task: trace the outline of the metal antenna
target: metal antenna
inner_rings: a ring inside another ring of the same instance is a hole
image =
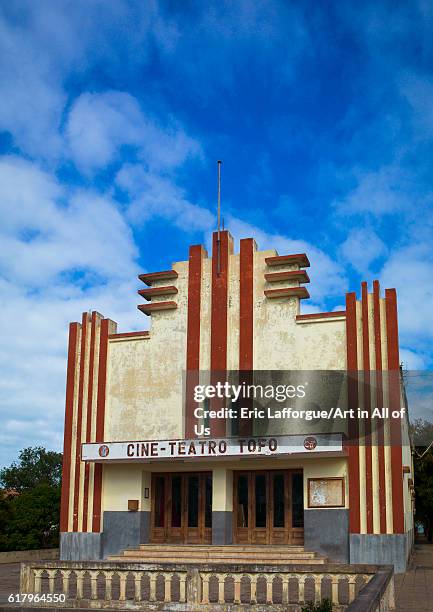
[[[217,274],[220,275],[220,252],[221,248],[220,239],[221,214],[221,167],[222,161],[218,160],[218,195],[217,218]]]

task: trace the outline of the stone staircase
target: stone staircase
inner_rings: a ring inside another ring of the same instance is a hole
[[[163,563],[200,564],[253,564],[282,565],[291,564],[322,565],[328,562],[326,558],[314,552],[304,550],[303,546],[273,545],[218,545],[152,544],[142,544],[137,548],[125,549],[122,554],[108,557],[106,561],[121,562]]]

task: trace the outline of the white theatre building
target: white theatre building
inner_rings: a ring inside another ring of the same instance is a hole
[[[334,371],[384,374],[384,385],[375,385],[367,400],[362,381],[347,385],[349,406],[365,405],[402,407],[404,395],[399,386],[389,384],[388,371],[400,378],[396,290],[380,291],[379,282],[363,283],[359,298],[355,293],[347,293],[345,311],[301,314],[301,300],[308,297],[308,254],[279,255],[275,250],[258,251],[252,238],[242,239],[237,253],[229,231],[214,232],[211,255],[200,245],[191,246],[187,260],[174,263],[170,270],[141,275],[142,313],[151,316],[150,331],[118,333],[116,323],[96,312],[83,314],[82,321],[70,324],[67,380],[61,520],[61,558],[74,560],[103,559],[144,543],[177,544],[299,546],[326,556],[330,561],[357,563],[394,563],[399,572],[405,567],[413,539],[412,491],[413,473],[406,419],[386,423],[369,444],[348,442],[344,432],[318,433],[313,422],[310,430],[278,426],[263,433],[255,420],[233,425],[230,419],[195,419],[193,389],[204,373],[237,372],[243,381],[254,371]],[[224,401],[215,398],[201,405],[217,409],[225,407]],[[209,427],[209,435],[199,435],[197,427]],[[364,425],[354,423],[357,435]]]

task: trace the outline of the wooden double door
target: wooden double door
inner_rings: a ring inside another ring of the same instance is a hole
[[[303,472],[298,470],[262,471],[234,472],[234,542],[241,544],[283,544],[302,545],[304,540],[303,517],[304,510],[303,495]]]
[[[205,473],[178,473],[156,474],[152,475],[151,541],[157,543],[212,543],[212,473]]]

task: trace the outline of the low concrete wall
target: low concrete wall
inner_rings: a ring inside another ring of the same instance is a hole
[[[105,511],[103,515],[103,530],[101,543],[102,547],[101,553],[101,557],[105,558],[110,555],[116,555],[121,553],[124,549],[137,547],[142,543],[146,543],[149,541],[150,521],[150,512],[144,511],[130,512],[126,511]]]
[[[84,561],[101,560],[101,533],[64,532],[60,534],[60,560],[77,561]]]
[[[304,511],[304,544],[305,550],[314,551],[320,554],[327,556],[331,562],[345,563],[349,563],[349,511],[346,509],[309,509]]]
[[[411,550],[411,533],[404,534],[350,534],[350,563],[357,564],[362,563],[384,565],[393,565],[396,574],[403,573],[406,571],[407,563]]]
[[[380,612],[395,609],[394,586],[394,579],[392,565],[388,569],[384,568],[380,570],[358,594],[355,600],[347,607],[346,612]]]
[[[34,550],[14,551],[0,552],[0,564],[7,564],[25,561],[42,560],[54,560],[59,559],[59,548],[55,549],[40,549]]]
[[[231,511],[212,511],[212,544],[215,545],[231,544],[233,540],[232,535],[232,518],[233,516]]]

